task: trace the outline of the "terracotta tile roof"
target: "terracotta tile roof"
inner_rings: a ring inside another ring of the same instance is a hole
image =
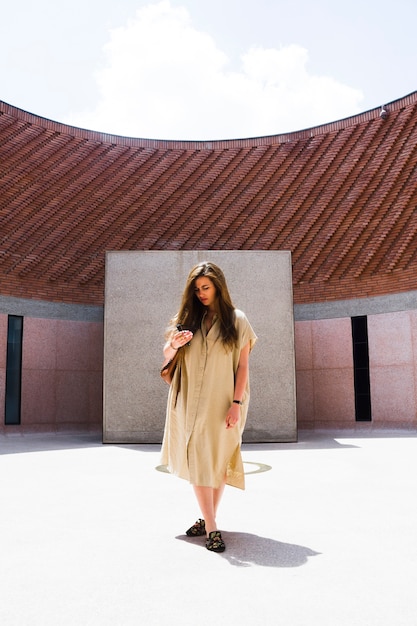
[[[164,141],[119,137],[71,127],[48,120],[0,102],[0,294],[67,302],[103,303],[105,250],[247,249],[292,251],[295,302],[310,302],[393,293],[417,288],[417,91],[388,105],[388,118],[380,119],[380,108],[343,120],[294,133],[259,138],[210,142]]]

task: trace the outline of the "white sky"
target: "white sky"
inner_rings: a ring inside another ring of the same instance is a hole
[[[39,115],[62,122],[103,132],[147,138],[197,140],[251,137],[289,132],[347,117],[402,97],[417,89],[417,47],[416,43],[417,3],[413,0],[350,0],[344,3],[333,0],[67,0],[23,0],[8,2],[3,1],[0,16],[0,100]]]

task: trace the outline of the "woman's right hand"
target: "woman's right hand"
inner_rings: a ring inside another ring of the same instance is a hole
[[[181,331],[175,331],[172,336],[170,343],[171,347],[175,350],[179,349],[190,342],[193,337],[193,333],[188,330],[183,330]]]

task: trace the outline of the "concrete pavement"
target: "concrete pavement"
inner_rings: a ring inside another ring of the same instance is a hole
[[[417,622],[416,566],[417,557],[417,433],[300,432],[298,443],[243,446],[247,486],[244,492],[227,487],[218,521],[228,548],[221,556],[206,551],[203,538],[189,539],[182,533],[200,516],[188,483],[155,469],[159,463],[159,446],[129,445],[102,445],[98,435],[0,435],[0,625],[5,626],[171,626],[245,625],[324,626],[415,626]]]

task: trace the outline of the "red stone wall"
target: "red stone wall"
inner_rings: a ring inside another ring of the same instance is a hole
[[[1,353],[0,384],[0,432],[23,432],[100,430],[102,426],[102,379],[103,357],[103,323],[56,320],[24,317],[23,333],[22,382],[21,426],[4,426],[4,406],[6,353],[7,339],[7,315],[0,315],[0,347]]]
[[[352,342],[351,319],[346,318],[295,322],[296,375],[297,379],[297,415],[299,428],[345,428],[353,429],[398,428],[417,429],[417,363],[414,356],[417,352],[417,310],[403,312],[368,315],[368,332],[372,422],[355,422]]]
[[[369,350],[371,386],[372,422],[355,422],[351,318],[304,321],[295,322],[295,339],[298,428],[355,429],[402,428],[417,429],[417,364],[414,356],[417,352],[417,311],[368,315]],[[7,334],[7,315],[0,315],[0,433],[56,432],[75,431],[99,431],[102,427],[102,413],[103,324],[98,322],[78,322],[24,317],[23,337],[22,388],[21,426],[4,426],[4,401]]]

